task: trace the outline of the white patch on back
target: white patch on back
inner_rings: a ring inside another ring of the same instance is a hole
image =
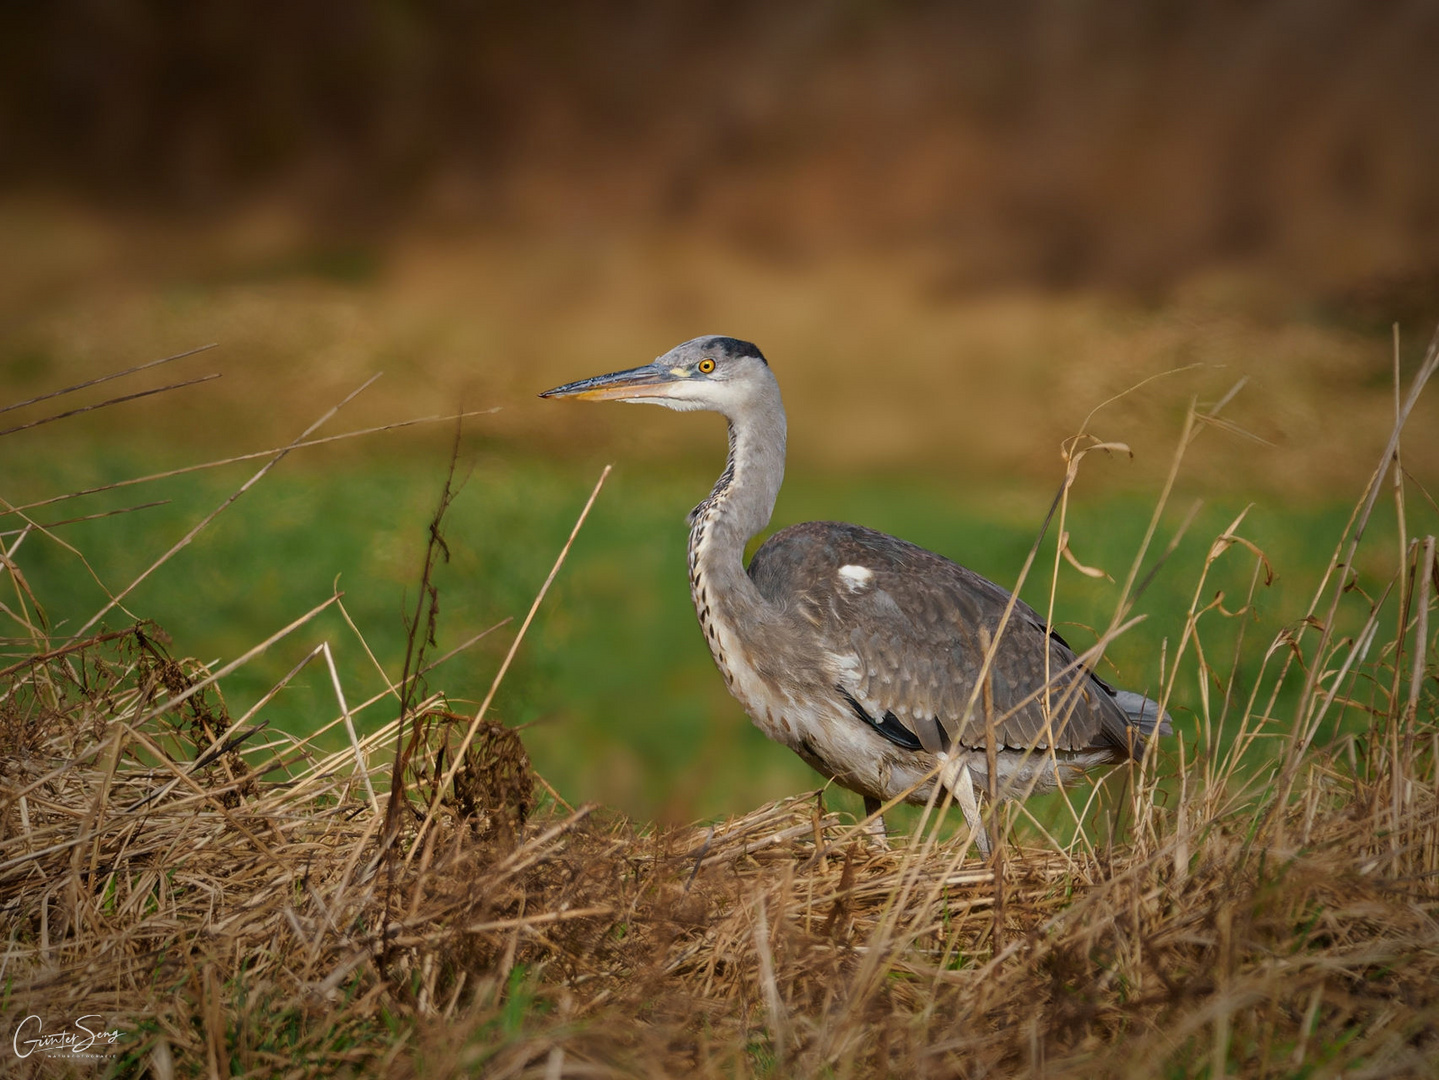
[[[863,592],[873,587],[874,575],[872,571],[865,567],[853,564],[847,564],[838,569],[839,578],[849,592],[855,594]]]

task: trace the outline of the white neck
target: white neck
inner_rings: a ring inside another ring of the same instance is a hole
[[[729,415],[729,450],[727,464],[709,497],[692,511],[688,551],[692,599],[709,644],[722,671],[730,679],[732,658],[725,655],[741,638],[732,631],[735,626],[766,619],[773,610],[746,573],[743,561],[745,544],[769,523],[783,478],[787,423],[777,385],[771,382],[771,391]]]

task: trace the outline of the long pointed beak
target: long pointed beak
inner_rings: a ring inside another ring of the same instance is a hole
[[[681,379],[673,370],[653,363],[632,369],[593,377],[559,386],[541,393],[540,398],[572,397],[583,400],[654,401],[671,396],[673,388]]]

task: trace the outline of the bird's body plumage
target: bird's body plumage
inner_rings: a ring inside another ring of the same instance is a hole
[[[992,752],[999,794],[1018,796],[1051,788],[1092,766],[1140,757],[1148,736],[1169,726],[1152,701],[1101,682],[1032,608],[977,573],[913,544],[859,525],[813,521],[777,531],[744,567],[745,543],[768,524],[783,476],[787,425],[777,383],[758,348],[733,338],[710,337],[685,343],[645,367],[561,387],[544,395],[613,398],[719,411],[729,418],[729,456],[713,492],[691,513],[688,558],[692,598],[705,639],[729,688],[758,727],[838,784],[864,795],[869,808],[898,797],[925,802],[936,781],[951,786],[971,817],[974,777],[986,786]]]
[[[1000,624],[1011,597],[1003,589],[970,570],[908,542],[857,525],[813,521],[778,532],[755,555],[748,570],[760,592],[816,637],[831,660],[829,698],[836,725],[858,721],[921,765],[930,766],[933,752],[978,753],[972,771],[985,776],[986,715],[992,724],[1003,781],[1020,754],[1041,766],[1052,749],[1061,765],[1077,754],[1088,765],[1101,750],[1129,757],[1132,741],[1127,717],[1109,690],[1078,664],[1073,653],[1028,605],[1016,600],[1001,637]],[[988,669],[989,694],[976,693],[989,641],[1002,638]],[[878,792],[886,800],[903,790],[891,781]]]

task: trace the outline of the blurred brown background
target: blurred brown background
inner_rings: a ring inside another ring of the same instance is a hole
[[[205,433],[277,437],[294,423],[275,403],[335,395],[371,370],[387,371],[384,408],[504,404],[487,433],[544,451],[619,443],[626,453],[707,444],[714,436],[647,419],[624,446],[633,417],[537,411],[532,392],[546,384],[646,359],[694,333],[724,331],[761,342],[813,424],[796,424],[794,451],[817,465],[937,468],[980,454],[998,473],[1052,478],[1055,446],[1099,402],[1154,373],[1203,366],[1117,407],[1122,437],[1164,444],[1189,396],[1214,397],[1243,373],[1258,377],[1245,423],[1277,446],[1272,454],[1219,449],[1221,471],[1243,467],[1302,493],[1329,491],[1333,470],[1315,472],[1314,440],[1356,447],[1391,408],[1391,322],[1400,324],[1404,365],[1413,364],[1439,317],[1439,111],[1432,62],[1439,53],[1439,6],[1429,2],[1087,3],[658,3],[108,1],[6,4],[0,15],[0,376],[18,391],[215,340],[245,376],[196,393]]]
[[[1217,261],[1254,260],[1315,290],[1376,289],[1435,279],[1439,234],[1438,7],[1428,2],[1130,3],[1111,0],[950,4],[802,0],[796,3],[502,2],[60,0],[6,5],[0,26],[0,132],[5,186],[74,194],[104,205],[172,215],[228,212],[266,194],[294,198],[317,229],[392,226],[420,220],[515,229],[681,228],[781,258],[876,244],[932,251],[942,265],[933,287],[957,290],[1016,280],[1066,286],[1099,281],[1154,291]]]

